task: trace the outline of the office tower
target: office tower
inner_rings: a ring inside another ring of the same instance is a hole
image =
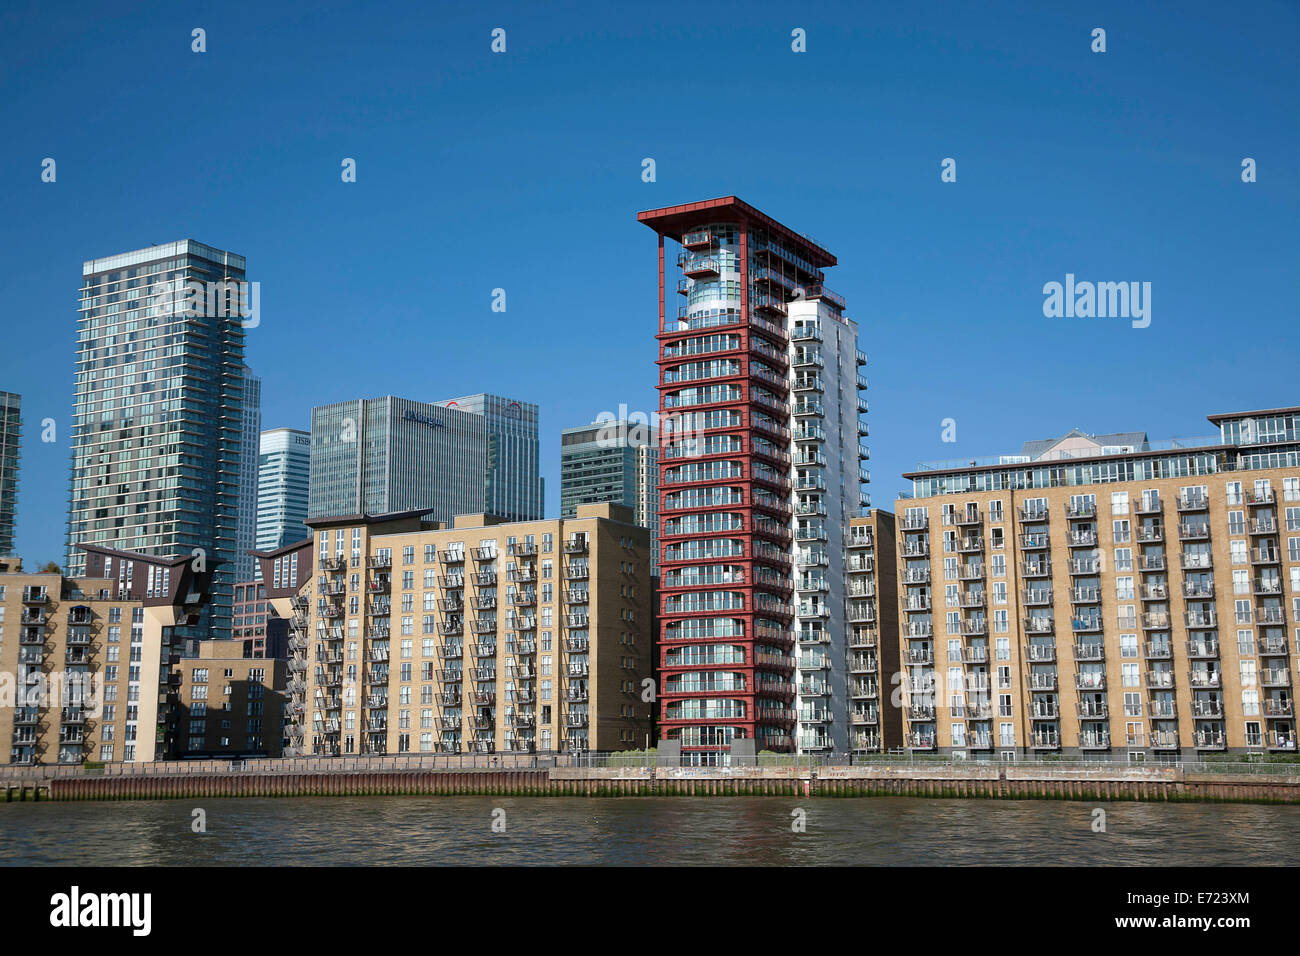
[[[481,416],[486,424],[487,452],[483,511],[511,521],[538,520],[544,515],[544,483],[540,473],[539,412],[538,405],[489,394],[482,393],[437,403]]]
[[[1195,759],[1218,752],[1294,752],[1296,746],[1291,631],[1300,620],[1300,407],[1209,416],[1220,433],[1204,439],[1152,442],[1140,431],[1095,436],[1074,430],[1059,438],[1025,443],[1018,455],[921,465],[911,474],[913,496],[899,500],[900,650],[907,673],[907,744],[913,750],[986,754],[1115,754],[1144,759],[1183,754]]]
[[[14,677],[15,706],[0,707],[0,739],[10,739],[9,764],[107,762],[146,762],[178,756],[177,733],[182,720],[177,679],[172,678],[177,624],[198,618],[211,594],[212,571],[198,572],[187,557],[170,558],[85,546],[86,575],[75,580],[58,573],[24,573],[19,562],[0,562],[0,620],[12,639],[0,641],[0,671]]]
[[[309,518],[322,518],[382,514],[428,508],[436,520],[448,521],[456,514],[483,513],[488,457],[486,417],[456,408],[387,396],[339,403],[313,408],[310,455]]]
[[[632,510],[614,504],[580,505],[572,518],[502,523],[487,514],[457,516],[449,527],[413,513],[311,520],[317,539],[260,555],[271,601],[291,621],[290,716],[301,722],[290,728],[288,753],[343,754],[547,752],[628,750],[643,745],[650,728],[651,705],[641,700],[641,682],[650,676],[652,628],[648,530],[632,524]]]
[[[277,428],[261,432],[259,446],[256,548],[260,551],[270,551],[307,538],[311,534],[305,523],[307,517],[310,482],[311,438],[310,432],[289,428]],[[254,567],[253,578],[260,574],[260,563]]]
[[[66,565],[70,577],[86,573],[82,543],[171,557],[200,552],[207,564],[217,566],[211,603],[188,634],[194,638],[228,637],[238,535],[245,390],[244,330],[239,313],[250,299],[244,258],[188,239],[84,262],[79,319]]]
[[[236,582],[253,579],[257,565],[250,552],[256,544],[258,516],[259,474],[259,450],[261,429],[261,379],[244,368],[245,379],[240,475],[238,534],[235,559]]]
[[[713,764],[760,750],[848,750],[845,558],[849,520],[869,504],[859,485],[866,480],[858,390],[864,388],[856,324],[844,316],[844,300],[824,287],[822,270],[837,263],[828,251],[733,196],[639,213],[637,219],[656,231],[659,242],[661,608],[659,639],[661,735],[688,763]],[[673,284],[666,273],[664,238],[678,242],[681,277]],[[664,291],[673,286],[684,298],[673,314]]]
[[[21,442],[21,397],[17,394],[0,391],[0,557],[12,555],[14,546],[17,490],[18,486]]]
[[[636,523],[652,530],[652,575],[658,575],[657,543],[658,539],[657,516],[658,430],[646,424],[624,420],[599,421],[592,424],[563,430],[561,438],[561,517],[572,517],[580,504],[612,502],[633,508]]]

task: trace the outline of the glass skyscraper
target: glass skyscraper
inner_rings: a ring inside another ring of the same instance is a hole
[[[433,520],[449,521],[454,515],[483,512],[488,443],[484,417],[458,409],[387,396],[339,403],[313,408],[310,453],[309,517],[315,518],[381,514],[418,509],[432,509]]]
[[[239,502],[238,538],[236,552],[236,580],[240,582],[252,580],[258,567],[256,560],[248,552],[254,548],[256,543],[259,475],[259,453],[261,426],[261,380],[245,367],[244,415]]]
[[[488,452],[484,489],[484,511],[511,521],[538,520],[544,517],[544,481],[540,474],[539,408],[535,403],[521,402],[497,395],[480,393],[438,403],[480,416],[485,420]]]
[[[275,550],[311,537],[311,531],[305,524],[308,513],[311,432],[288,428],[278,428],[261,432],[258,474],[256,550],[265,552]]]
[[[608,502],[622,504],[633,509],[636,523],[652,530],[652,574],[657,576],[658,505],[657,490],[659,431],[650,425],[626,420],[612,420],[566,429],[561,434],[561,518],[574,517],[578,505]]]
[[[21,423],[20,395],[0,391],[0,556],[12,555],[14,544],[16,503],[20,455]]]
[[[177,636],[228,638],[236,566],[246,390],[243,320],[239,317],[241,293],[247,295],[244,257],[188,239],[84,262],[79,312],[66,563],[69,576],[85,574],[85,554],[75,545],[85,543],[170,557],[201,551],[207,561],[221,562],[214,571],[213,601],[196,625]]]

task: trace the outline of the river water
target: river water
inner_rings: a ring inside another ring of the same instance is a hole
[[[866,798],[614,798],[344,797],[336,798],[230,799],[0,804],[0,865],[362,865],[593,864],[616,865],[1148,865],[1300,865],[1300,806]],[[207,833],[192,832],[193,810],[204,810]],[[1105,833],[1094,832],[1094,808],[1105,810]],[[803,811],[804,832],[795,832],[793,811]]]

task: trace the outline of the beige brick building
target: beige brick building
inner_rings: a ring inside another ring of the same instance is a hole
[[[1296,751],[1294,629],[1300,614],[1300,408],[1211,416],[1221,434],[1207,439],[1153,444],[1141,432],[1092,437],[1075,431],[1059,439],[1027,443],[1020,456],[924,467],[910,474],[915,495],[898,500],[899,644],[905,677],[895,702],[904,707],[908,748],[944,752],[1129,754],[1133,760],[1158,755]]]
[[[649,531],[634,524],[631,509],[612,504],[579,506],[575,518],[505,523],[486,515],[457,516],[448,528],[423,519],[419,513],[312,519],[314,540],[260,555],[269,598],[291,616],[290,715],[295,721],[288,753],[478,753],[632,749],[646,745],[653,703],[642,699],[642,681],[651,677],[652,609]]]
[[[848,657],[847,718],[850,729],[850,746],[853,752],[881,752],[902,747],[901,711],[890,705],[891,677],[899,671],[897,576],[895,560],[895,522],[893,514],[875,508],[869,516],[850,517],[846,548],[847,606],[846,616]]]
[[[179,676],[177,722],[180,746],[187,757],[242,756],[280,756],[282,752],[284,704],[288,662],[284,659],[244,658],[244,640],[212,640],[198,644],[198,657],[182,659],[174,667]]]
[[[11,744],[4,755],[11,764],[107,762],[145,762],[176,755],[176,682],[172,668],[181,650],[172,644],[171,628],[192,621],[209,598],[211,571],[196,571],[188,558],[170,559],[83,544],[89,576],[73,580],[58,573],[25,573],[15,558],[0,564],[0,736]]]

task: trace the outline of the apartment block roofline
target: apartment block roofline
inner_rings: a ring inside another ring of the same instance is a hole
[[[254,549],[248,550],[247,554],[254,557],[272,559],[298,550],[304,547],[310,547],[314,545],[314,538],[308,538],[271,550],[262,551]],[[263,583],[261,582],[239,582],[243,583]]]
[[[140,263],[191,253],[210,261],[231,265],[242,271],[246,268],[246,260],[243,255],[220,249],[192,239],[184,239],[158,244],[109,256],[83,261],[83,277]]]
[[[1129,452],[1103,453],[1032,460],[1007,460],[989,461],[989,458],[1017,458],[1023,456],[989,456],[971,459],[955,459],[933,462],[919,462],[916,470],[902,473],[904,479],[914,479],[932,477],[936,475],[1045,467],[1053,465],[1079,464],[1120,459],[1136,459],[1161,457],[1173,451],[1192,453],[1220,450],[1238,447],[1233,445],[1225,445],[1218,436],[1184,440],[1172,439],[1166,441],[1149,443],[1149,447]]]
[[[735,196],[731,195],[707,200],[637,212],[637,220],[661,234],[680,242],[682,234],[703,221],[705,213],[717,213],[723,221],[731,215],[762,226],[799,248],[819,268],[836,266],[837,258],[815,240],[794,231]]]
[[[309,518],[303,523],[309,527],[331,527],[337,525],[371,525],[420,517],[434,512],[436,508],[421,508],[380,514],[357,514],[338,516],[326,516]],[[298,545],[292,545],[280,550],[291,550]],[[276,552],[267,552],[268,556]]]
[[[1236,412],[1211,415],[1207,416],[1207,420],[1214,424],[1229,420],[1286,414],[1300,414],[1300,407],[1287,407]]]

